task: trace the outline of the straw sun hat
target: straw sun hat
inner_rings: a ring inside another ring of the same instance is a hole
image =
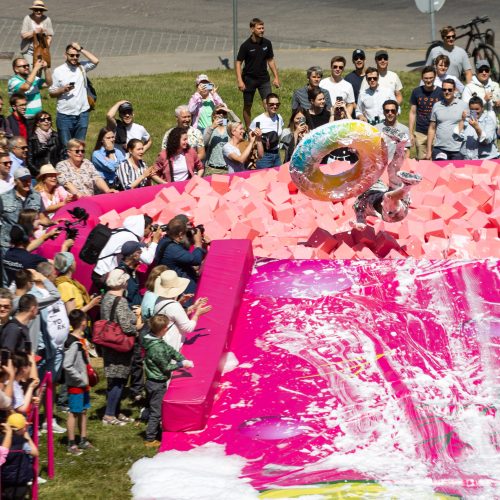
[[[162,272],[155,282],[154,293],[161,297],[170,298],[175,298],[182,294],[185,291],[189,284],[189,279],[185,278],[179,277],[175,271],[171,270]]]

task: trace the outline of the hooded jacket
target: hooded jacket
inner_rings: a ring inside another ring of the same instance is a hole
[[[129,241],[141,241],[144,236],[145,224],[144,215],[133,215],[126,218],[123,223],[123,230],[113,233],[101,252],[99,257],[106,256],[108,257],[99,259],[93,271],[101,277],[117,267],[121,258],[120,254],[122,246]],[[143,247],[141,254],[141,262],[148,265],[152,263],[156,252],[157,243],[152,242],[148,247]]]
[[[70,387],[87,387],[89,383],[87,369],[88,360],[81,341],[75,336],[70,334],[65,343],[65,353],[63,363],[63,367],[65,374],[65,382]]]
[[[486,84],[482,84],[478,79],[475,74],[472,78],[471,82],[466,85],[462,95],[462,98],[467,105],[474,94],[481,98],[484,104],[484,110],[489,112],[494,111],[493,105],[493,101],[497,101],[500,100],[500,85],[489,78]],[[488,102],[484,101],[485,92],[492,92],[492,99]]]
[[[165,382],[170,379],[172,371],[182,368],[182,361],[186,360],[182,354],[166,343],[162,338],[158,338],[147,332],[142,341],[142,345],[146,352],[144,363],[144,367],[147,380],[152,380],[158,382]]]

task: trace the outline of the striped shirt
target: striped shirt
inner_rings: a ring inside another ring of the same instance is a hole
[[[23,93],[27,100],[26,119],[33,118],[38,112],[42,111],[42,103],[40,91],[46,80],[36,77],[29,90]],[[9,96],[15,93],[19,93],[19,88],[26,83],[27,80],[18,75],[13,75],[8,82],[8,92]]]
[[[138,168],[133,166],[128,158],[121,163],[117,169],[116,173],[120,183],[123,189],[126,190],[131,189],[131,184],[135,181],[142,175],[143,175],[147,167],[143,160],[139,161]],[[144,179],[137,187],[143,187],[149,184],[149,179]]]

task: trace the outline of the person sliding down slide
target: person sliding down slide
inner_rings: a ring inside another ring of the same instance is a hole
[[[396,222],[405,218],[408,213],[410,202],[409,192],[412,185],[419,183],[422,179],[421,175],[400,170],[405,158],[405,147],[409,137],[400,133],[396,128],[384,127],[383,132],[384,138],[388,144],[389,155],[390,159],[387,168],[389,180],[389,187],[380,179],[366,191],[358,197],[353,207],[356,214],[356,222],[350,223],[354,228],[363,229],[366,224],[366,217],[370,215],[378,217],[387,222]]]

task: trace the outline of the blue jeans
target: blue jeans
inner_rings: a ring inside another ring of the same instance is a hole
[[[282,165],[281,158],[279,152],[273,153],[275,152],[265,152],[261,159],[257,160],[256,165],[257,169],[262,169],[274,167]]]
[[[69,140],[73,138],[85,141],[87,131],[89,122],[89,111],[85,111],[79,115],[68,115],[60,113],[57,113],[56,118],[56,123],[60,142],[65,146]]]
[[[107,378],[107,401],[105,413],[106,416],[112,416],[116,417],[120,411],[120,404],[123,390],[126,380],[121,378]]]

